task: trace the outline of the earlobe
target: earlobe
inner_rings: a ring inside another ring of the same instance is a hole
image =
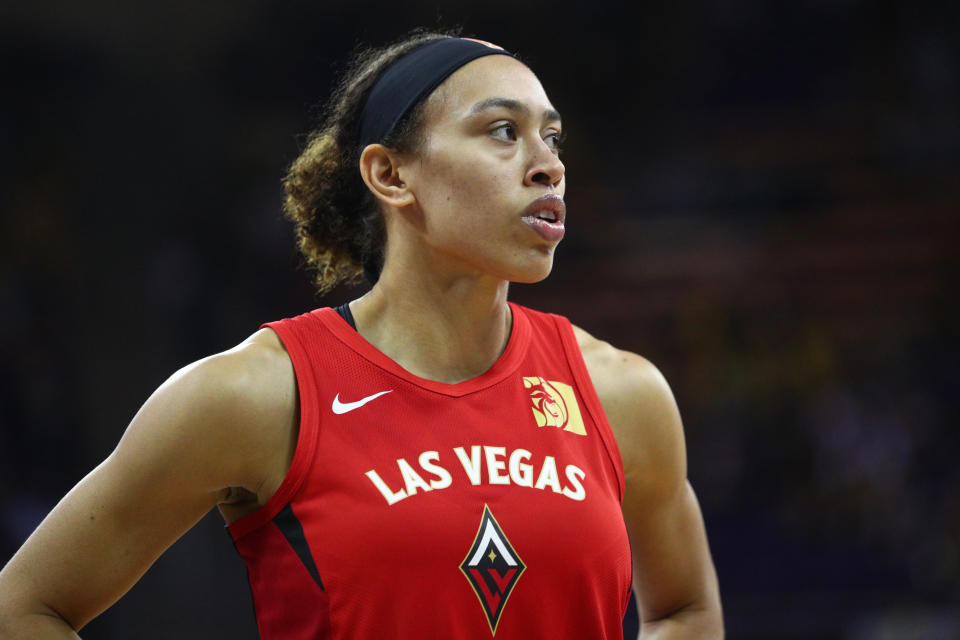
[[[387,204],[397,207],[401,207],[412,203],[415,199],[407,184],[400,178],[400,159],[399,155],[380,144],[371,144],[366,147],[361,154],[359,165],[361,176],[365,184],[378,199]]]

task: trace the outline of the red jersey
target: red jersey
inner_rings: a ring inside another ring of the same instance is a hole
[[[569,321],[559,316],[533,311],[511,303],[514,324],[506,349],[490,369],[478,377],[452,385],[413,376],[362,338],[334,309],[325,308],[267,325],[279,335],[292,361],[299,389],[300,427],[295,455],[285,481],[263,508],[228,527],[247,565],[260,636],[265,640],[361,640],[620,639],[630,590],[630,551],[621,506],[624,483],[622,464],[613,434],[591,382]]]

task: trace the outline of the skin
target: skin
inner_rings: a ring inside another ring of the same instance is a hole
[[[521,222],[522,212],[537,196],[565,193],[565,175],[556,144],[561,125],[539,81],[527,67],[509,57],[496,55],[473,60],[448,78],[428,100],[425,118],[427,136],[421,149],[406,155],[372,144],[361,157],[361,176],[382,205],[389,239],[381,281],[351,307],[362,336],[418,377],[453,383],[481,375],[501,356],[510,333],[511,317],[506,302],[509,281],[535,282],[550,274],[555,247]],[[115,451],[60,502],[0,574],[0,640],[73,638],[84,625],[122,596],[163,552],[210,509],[217,505],[228,524],[260,508],[278,488],[292,460],[299,416],[295,380],[290,360],[276,335],[265,328],[229,351],[201,360],[177,372],[150,397],[132,421]],[[641,638],[723,638],[719,593],[699,506],[686,478],[686,455],[680,416],[667,383],[651,363],[574,329],[587,367],[615,434],[627,474],[623,511],[633,552],[634,586],[643,620]]]

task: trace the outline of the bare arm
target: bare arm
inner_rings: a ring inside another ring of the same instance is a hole
[[[718,639],[723,637],[723,623],[717,578],[709,550],[700,508],[686,475],[686,451],[679,412],[668,385],[658,370],[641,356],[615,349],[577,329],[577,335],[593,381],[614,431],[624,464],[626,479],[623,512],[630,539],[633,559],[633,580],[641,617],[641,637],[645,640]]]
[[[173,375],[147,401],[134,418],[114,452],[79,483],[58,504],[0,573],[0,640],[78,638],[76,632],[123,595],[172,543],[237,486],[250,492],[262,504],[276,488],[292,457],[296,427],[296,394],[292,368],[274,333],[263,330],[235,349],[194,363]]]

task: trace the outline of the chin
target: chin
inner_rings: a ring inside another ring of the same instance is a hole
[[[548,277],[552,271],[553,263],[553,252],[551,251],[549,257],[539,260],[531,261],[512,269],[510,275],[506,279],[512,282],[527,284],[532,284],[542,281]]]

